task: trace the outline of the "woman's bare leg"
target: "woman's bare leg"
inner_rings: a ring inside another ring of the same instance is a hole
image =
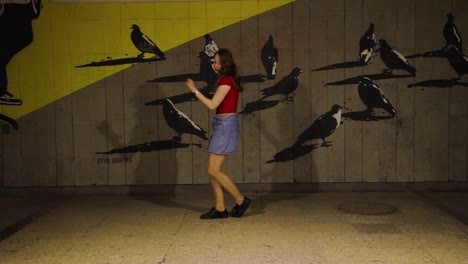
[[[210,181],[213,191],[215,202],[215,206],[216,210],[220,211],[224,211],[226,208],[224,202],[224,195],[223,188],[217,180],[212,177],[210,177]]]
[[[209,153],[208,160],[208,174],[210,175],[213,189],[215,193],[215,199],[217,199],[217,194],[218,196],[220,190],[222,195],[223,188],[232,195],[235,200],[237,204],[241,204],[244,200],[244,196],[240,193],[238,189],[232,180],[225,173],[221,171],[223,165],[226,159],[226,155],[220,155],[212,153]],[[216,203],[216,204],[221,203],[224,205],[224,201],[216,200]],[[218,186],[223,187],[218,189]]]

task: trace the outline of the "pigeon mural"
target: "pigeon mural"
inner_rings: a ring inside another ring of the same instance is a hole
[[[139,26],[134,24],[129,28],[132,29],[130,35],[130,39],[133,44],[141,53],[135,57],[119,58],[113,59],[115,58],[108,57],[97,62],[94,61],[90,63],[76,66],[76,68],[89,67],[114,66],[118,65],[139,63],[166,60],[165,53],[146,35],[142,33]],[[145,53],[150,53],[156,55],[151,57],[145,58]]]
[[[371,59],[376,51],[376,46],[378,43],[375,36],[374,31],[374,24],[370,23],[368,28],[364,34],[360,37],[359,42],[359,56],[358,60],[354,61],[350,61],[337,63],[322,67],[312,70],[313,71],[320,71],[338,69],[351,68],[358,67],[362,67],[368,64]]]
[[[454,17],[452,13],[447,13],[447,21],[443,28],[443,36],[445,40],[445,45],[439,50],[435,50],[408,56],[412,58],[419,57],[437,57],[447,59],[451,67],[458,75],[459,77],[443,79],[424,80],[413,84],[409,84],[408,87],[425,87],[448,88],[455,86],[461,86],[468,87],[468,83],[460,81],[465,74],[468,73],[468,58],[463,52],[462,40],[460,32],[454,23]]]
[[[455,71],[459,76],[453,80],[459,80],[463,77],[462,76],[468,73],[468,58],[464,53],[463,55],[462,51],[455,46],[453,46],[448,49],[448,60],[450,65]]]
[[[442,33],[445,40],[445,45],[441,49],[429,51],[408,56],[406,58],[427,57],[432,57],[447,58],[449,48],[453,46],[457,48],[458,50],[463,52],[462,40],[461,35],[458,29],[454,23],[454,18],[453,14],[449,13],[447,15],[447,21],[443,28]]]
[[[407,59],[403,55],[393,48],[390,47],[386,40],[380,39],[378,42],[380,46],[380,56],[383,63],[389,68],[383,71],[388,74],[392,74],[394,69],[400,69],[406,71],[410,73],[414,76],[416,72],[416,69],[410,65]]]
[[[321,146],[327,147],[331,146],[330,141],[326,141],[326,138],[333,134],[334,131],[338,128],[341,123],[342,111],[341,106],[336,104],[332,106],[331,110],[321,116],[313,122],[313,124],[297,137],[297,140],[294,144],[294,146],[300,146],[310,140],[317,139],[321,139],[322,141]]]
[[[462,51],[463,46],[462,45],[462,39],[459,31],[454,23],[454,18],[452,14],[448,12],[447,17],[447,21],[443,29],[443,35],[445,39],[446,43],[444,49],[448,48],[452,46],[456,47],[459,51]]]
[[[204,36],[205,40],[205,44],[203,52],[208,56],[210,60],[212,60],[214,56],[219,49],[219,48],[213,39],[209,34],[205,34]]]
[[[302,156],[306,155],[318,147],[331,147],[330,141],[326,141],[326,138],[330,136],[337,129],[341,123],[341,119],[342,111],[341,106],[334,104],[331,109],[331,110],[324,114],[314,121],[312,125],[304,131],[297,137],[297,141],[291,146],[282,150],[274,155],[272,160],[267,161],[266,163],[284,162],[293,160]],[[306,144],[309,140],[320,139],[322,140],[322,144]]]
[[[198,90],[209,98],[213,98],[216,83],[219,77],[215,71],[212,64],[212,57],[219,48],[210,35],[204,35],[205,45],[202,50],[198,53],[198,57],[200,60],[198,73],[188,73],[168,76],[160,77],[146,81],[149,82],[185,82],[189,78],[195,81],[204,81],[207,85]],[[191,91],[183,94],[176,95],[166,98],[162,98],[145,103],[145,105],[162,105],[167,98],[174,104],[197,100]],[[241,83],[252,82],[263,82],[265,81],[260,74],[252,74],[254,75],[239,76]]]
[[[132,42],[138,50],[142,52],[142,53],[137,56],[139,58],[143,58],[145,53],[151,53],[156,55],[162,59],[165,60],[165,55],[153,41],[146,35],[142,33],[138,25],[134,24],[133,24],[131,28],[132,29],[131,34],[131,38]]]
[[[363,77],[359,83],[358,88],[359,96],[361,100],[367,107],[367,110],[370,114],[374,108],[381,108],[387,111],[391,116],[395,116],[397,112],[390,102],[385,96],[380,88],[377,84],[373,83],[371,79],[367,77]]]
[[[373,55],[376,47],[377,42],[374,33],[374,24],[370,23],[369,27],[365,33],[360,39],[359,44],[359,50],[360,62],[365,65],[369,62]]]
[[[207,132],[200,127],[199,125],[194,122],[186,115],[175,107],[173,103],[170,100],[166,99],[163,104],[163,109],[162,109],[164,117],[169,127],[173,129],[178,135],[173,138],[174,141],[179,142],[181,141],[182,134],[191,134],[199,137],[204,140],[208,140],[208,137],[206,135]]]
[[[299,76],[302,72],[303,73],[301,69],[297,67],[295,67],[291,72],[290,74],[282,78],[278,83],[271,87],[265,88],[261,90],[261,94],[264,96],[259,100],[262,100],[268,97],[276,95],[284,95],[284,101],[292,101],[292,97],[289,97],[290,94],[294,92],[297,88],[299,83]]]
[[[278,48],[274,47],[272,34],[270,35],[267,42],[266,42],[262,48],[261,53],[261,60],[264,67],[266,71],[266,76],[268,80],[272,80],[275,79],[276,75],[276,71],[278,62]]]

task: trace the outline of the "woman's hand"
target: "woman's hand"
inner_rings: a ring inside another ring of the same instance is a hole
[[[186,81],[185,85],[186,83],[186,85],[192,93],[196,91],[197,89],[193,80],[189,78]]]

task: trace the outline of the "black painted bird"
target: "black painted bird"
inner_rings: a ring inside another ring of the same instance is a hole
[[[456,47],[459,51],[462,51],[462,41],[461,36],[454,22],[453,14],[449,13],[447,15],[447,21],[443,29],[443,33],[446,43],[445,48],[447,48],[451,45]]]
[[[267,79],[271,80],[275,79],[276,75],[276,70],[278,62],[278,50],[273,44],[273,39],[272,35],[270,35],[268,41],[266,42],[262,48],[261,53],[261,58],[262,62],[267,74]]]
[[[365,33],[360,39],[359,44],[359,48],[360,62],[363,64],[367,64],[370,60],[375,50],[377,42],[374,33],[374,24],[370,23],[369,27]]]
[[[383,62],[389,69],[390,70],[386,72],[391,74],[394,69],[401,69],[406,71],[412,74],[413,75],[415,75],[416,69],[410,65],[406,58],[400,53],[394,49],[390,47],[386,41],[382,39],[381,38],[378,42],[381,48],[380,51],[380,56]]]
[[[385,110],[394,117],[397,112],[390,102],[385,96],[379,86],[373,82],[370,78],[366,77],[362,77],[359,83],[358,87],[358,91],[361,101],[367,106],[369,113],[374,108],[381,108]]]
[[[212,60],[215,54],[219,49],[217,45],[213,39],[209,34],[205,34],[204,36],[205,40],[205,44],[204,49],[205,54]]]
[[[211,61],[209,56],[203,51],[199,52],[198,56],[200,59],[200,71],[199,73],[201,77],[207,84],[210,89],[214,89],[214,87],[219,77],[215,70],[214,71],[213,65]]]
[[[139,26],[135,24],[133,24],[131,28],[132,30],[131,35],[131,39],[136,48],[142,52],[138,57],[141,58],[143,57],[145,53],[152,53],[165,60],[165,55],[150,38],[141,32]]]
[[[263,96],[260,100],[260,101],[268,97],[273,95],[284,94],[285,98],[284,100],[288,100],[289,101],[293,99],[289,98],[289,94],[293,92],[297,89],[299,81],[299,76],[302,72],[301,68],[295,67],[290,74],[284,77],[277,83],[274,86],[262,89],[261,91]]]
[[[163,114],[167,123],[172,129],[179,134],[172,139],[180,143],[182,134],[187,133],[185,134],[190,134],[198,136],[202,139],[207,140],[206,132],[198,125],[189,118],[182,112],[176,108],[172,102],[168,99],[163,101]]]
[[[326,138],[330,136],[339,126],[341,122],[341,118],[342,112],[341,107],[336,104],[332,106],[331,110],[326,113],[322,115],[317,119],[315,120],[313,124],[297,137],[297,141],[295,142],[294,146],[299,146],[310,140],[317,139],[322,139],[322,146],[327,146],[328,148],[330,142],[326,141]]]
[[[468,74],[468,57],[465,55],[459,50],[454,46],[451,46],[448,51],[447,55],[449,63],[451,66],[459,76],[459,77],[455,79],[460,80],[463,75]]]

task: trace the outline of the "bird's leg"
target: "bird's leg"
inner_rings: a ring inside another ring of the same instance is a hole
[[[181,134],[179,133],[178,135],[173,137],[173,141],[178,142],[180,142],[182,138],[181,139]]]
[[[332,146],[331,141],[327,141],[324,139],[321,140],[323,141],[321,145],[323,147],[328,147]]]
[[[136,57],[138,58],[143,58],[145,53],[146,52],[143,52]]]
[[[392,74],[393,69],[384,69],[383,72],[386,76],[387,75]]]

